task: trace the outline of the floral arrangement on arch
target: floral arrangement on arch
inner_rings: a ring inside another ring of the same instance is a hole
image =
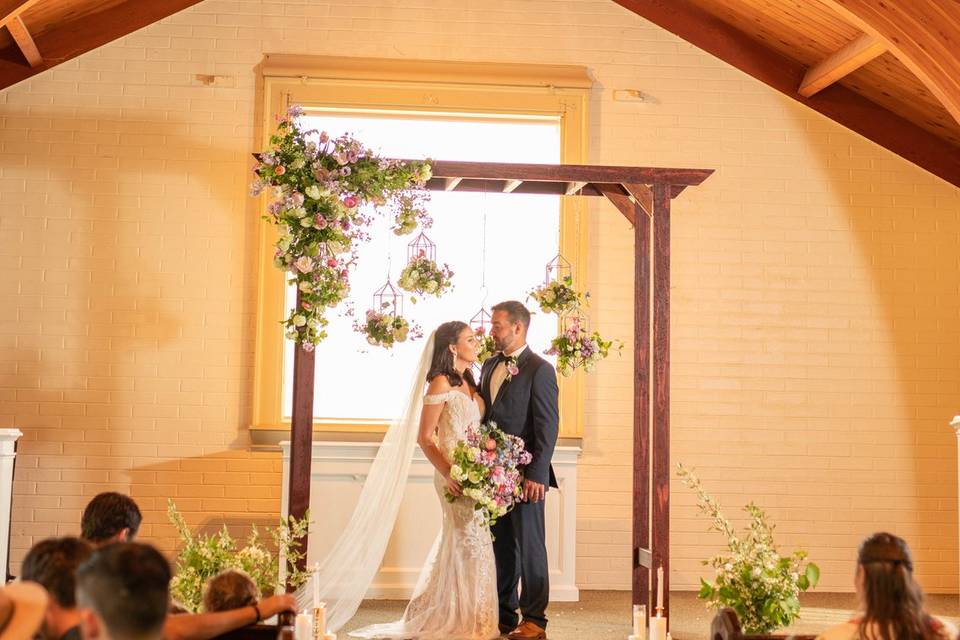
[[[529,464],[532,458],[522,438],[505,433],[492,421],[467,428],[464,440],[459,441],[453,449],[450,476],[461,484],[463,497],[473,501],[475,510],[480,511],[486,525],[491,526],[514,507],[522,493],[521,487],[522,477],[519,467]],[[451,502],[458,498],[445,492],[446,499]]]
[[[584,303],[579,292],[574,288],[571,276],[566,276],[560,279],[551,280],[531,290],[529,296],[536,300],[544,313],[552,313],[561,316],[577,311]],[[583,298],[589,298],[588,292]]]
[[[273,196],[264,218],[278,227],[279,235],[275,248],[274,265],[289,273],[289,283],[297,285],[299,302],[284,322],[287,336],[309,351],[326,337],[327,310],[338,306],[349,294],[349,272],[357,258],[357,245],[368,239],[372,217],[362,212],[364,205],[371,204],[378,210],[384,207],[393,213],[393,233],[402,236],[432,223],[424,208],[426,197],[424,185],[431,176],[429,161],[404,162],[380,158],[348,134],[332,140],[326,133],[302,130],[297,120],[304,112],[301,106],[291,106],[279,121],[267,151],[256,154],[255,179],[251,185],[251,195],[256,196],[267,190]]]
[[[440,266],[435,262],[421,253],[407,264],[401,272],[398,283],[401,289],[423,295],[433,295],[439,297],[452,288],[452,272],[447,264]],[[412,302],[416,302],[416,298],[412,298]]]
[[[762,509],[751,502],[744,507],[751,520],[744,535],[740,537],[723,514],[719,503],[705,491],[699,478],[682,464],[678,464],[678,474],[686,486],[696,491],[699,511],[712,519],[709,529],[723,534],[727,540],[728,553],[717,555],[702,563],[714,567],[716,574],[713,583],[702,578],[699,596],[711,608],[732,607],[747,634],[764,634],[789,625],[800,616],[799,593],[815,586],[819,580],[820,572],[816,564],[806,561],[807,553],[799,549],[789,556],[781,556],[774,543],[773,532],[775,527]]]
[[[228,569],[240,569],[250,576],[264,596],[271,595],[286,585],[279,584],[279,559],[281,555],[286,558],[288,582],[295,587],[302,585],[309,577],[309,572],[300,572],[296,562],[304,555],[296,541],[307,534],[309,527],[309,514],[303,520],[281,519],[278,528],[266,528],[278,555],[274,555],[265,545],[257,527],[254,524],[244,546],[240,547],[224,525],[219,532],[212,535],[192,533],[172,500],[168,500],[168,518],[178,531],[181,547],[177,555],[175,573],[170,584],[171,597],[191,613],[201,611],[203,589],[209,579]]]
[[[611,348],[616,348],[619,352],[623,346],[619,341],[611,340],[604,340],[597,331],[590,333],[582,327],[579,318],[574,318],[569,321],[565,330],[551,341],[551,347],[544,353],[557,356],[557,370],[565,377],[570,376],[576,368],[581,367],[588,373],[592,371],[597,363],[608,356]]]
[[[367,341],[370,345],[390,348],[397,343],[406,341],[408,337],[417,338],[422,337],[422,330],[418,325],[410,323],[406,318],[391,311],[392,307],[388,306],[380,311],[371,309],[366,312],[364,322],[354,322],[354,329],[367,336]]]

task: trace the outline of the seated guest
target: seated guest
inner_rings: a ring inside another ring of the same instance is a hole
[[[253,605],[228,611],[194,614],[172,612],[166,618],[163,629],[163,637],[167,640],[206,640],[230,631],[259,622],[280,613],[296,611],[295,601],[291,593],[267,597]],[[130,497],[115,493],[101,493],[87,505],[82,518],[83,537],[95,545],[106,545],[111,542],[129,540],[136,536],[141,520],[140,509]]]
[[[82,515],[81,526],[82,537],[96,547],[113,542],[125,542],[132,541],[136,536],[142,520],[142,515],[135,501],[128,496],[114,492],[105,492],[97,495],[88,503]]]
[[[171,574],[169,563],[158,551],[147,545],[129,542],[120,542],[100,547],[76,571],[76,593],[84,640],[162,640],[167,612]]]
[[[226,611],[256,605],[260,597],[259,589],[250,576],[243,571],[230,569],[222,572],[208,581],[204,588],[203,601],[204,609],[209,612],[215,612]]]
[[[39,630],[43,621],[48,599],[46,594],[41,586],[30,582],[19,582],[0,587],[0,640],[31,640]]]
[[[950,640],[957,638],[957,630],[928,614],[924,608],[922,591],[913,576],[913,565],[909,548],[903,539],[888,533],[877,533],[864,540],[859,549],[855,585],[862,613],[848,622],[835,626],[819,636],[818,640]]]
[[[76,607],[75,588],[75,574],[77,567],[89,557],[93,550],[89,543],[78,538],[65,537],[44,540],[33,546],[24,558],[21,571],[22,579],[38,583],[48,592],[49,600],[41,629],[44,640],[81,640],[80,626],[80,615]]]

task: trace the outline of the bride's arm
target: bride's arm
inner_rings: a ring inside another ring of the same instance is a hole
[[[444,403],[430,404],[424,403],[421,415],[417,442],[426,457],[430,462],[445,479],[447,483],[447,489],[453,495],[460,495],[461,488],[458,483],[450,478],[450,464],[443,456],[433,437],[437,427]],[[441,375],[436,377],[430,383],[427,390],[427,395],[443,394],[450,391],[451,387],[446,377]]]

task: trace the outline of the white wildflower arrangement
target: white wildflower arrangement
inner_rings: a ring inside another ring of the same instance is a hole
[[[251,525],[251,532],[244,546],[238,548],[238,543],[230,534],[225,525],[215,534],[192,533],[172,500],[168,500],[168,517],[177,529],[182,547],[177,555],[175,573],[170,584],[171,597],[192,614],[201,611],[203,588],[209,579],[228,569],[238,569],[247,573],[257,586],[261,594],[270,595],[285,586],[279,583],[279,554],[285,555],[287,566],[287,581],[295,587],[300,586],[308,579],[310,573],[298,571],[297,562],[304,555],[296,542],[308,533],[309,515],[300,520],[292,518],[281,519],[278,528],[267,528],[267,532],[279,553],[275,555],[265,545],[259,530],[255,525]]]
[[[573,286],[572,277],[568,276],[558,280],[552,280],[530,291],[529,296],[538,302],[541,310],[546,313],[554,313],[561,316],[578,310],[585,302]]]
[[[497,350],[495,342],[492,336],[488,335],[483,327],[476,327],[475,333],[478,344],[477,362],[481,364],[486,360],[496,354]]]
[[[410,323],[407,319],[400,315],[396,315],[385,310],[380,312],[371,309],[366,312],[365,322],[354,322],[354,328],[359,332],[365,334],[370,345],[391,348],[397,343],[403,342],[410,338],[418,338],[423,336],[422,330],[418,325]]]
[[[573,319],[568,325],[566,329],[551,341],[551,346],[543,353],[557,356],[557,370],[565,377],[571,376],[575,369],[582,367],[586,373],[592,372],[596,364],[607,357],[611,349],[622,351],[622,342],[615,340],[604,340],[597,330],[591,333],[583,329],[578,319]]]
[[[746,634],[764,634],[789,625],[800,616],[799,593],[817,585],[821,571],[816,564],[806,561],[807,553],[799,549],[789,556],[781,556],[774,543],[773,536],[774,527],[762,509],[751,502],[744,507],[751,520],[743,536],[737,534],[729,520],[724,517],[719,503],[705,491],[700,480],[690,469],[678,463],[678,474],[686,486],[696,492],[699,511],[712,519],[709,529],[726,536],[729,553],[717,555],[702,563],[714,567],[716,574],[713,583],[702,578],[698,597],[706,601],[708,608],[719,609],[728,606],[735,611]]]
[[[404,290],[422,295],[431,295],[439,297],[452,288],[452,279],[453,273],[445,263],[441,268],[436,262],[421,254],[409,262],[401,272],[398,282],[400,288]],[[415,303],[416,297],[410,299]]]

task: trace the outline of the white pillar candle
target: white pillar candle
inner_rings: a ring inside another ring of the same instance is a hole
[[[633,606],[632,635],[636,637],[639,640],[645,640],[646,632],[646,605],[635,604]]]
[[[313,608],[315,609],[320,606],[320,592],[319,575],[318,571],[319,565],[315,563],[313,572],[311,577],[313,590]]]
[[[313,640],[313,616],[306,613],[301,613],[296,616],[295,623],[295,631],[294,636],[295,640]]]
[[[667,617],[655,616],[650,618],[649,622],[650,624],[650,640],[667,640]]]
[[[337,640],[337,635],[333,633],[327,633],[323,635],[323,640]]]
[[[657,571],[657,600],[656,609],[658,614],[662,613],[663,609],[663,568],[664,567],[660,566]]]
[[[326,633],[326,603],[319,603],[319,606],[314,607],[313,621],[316,638],[322,638]]]

